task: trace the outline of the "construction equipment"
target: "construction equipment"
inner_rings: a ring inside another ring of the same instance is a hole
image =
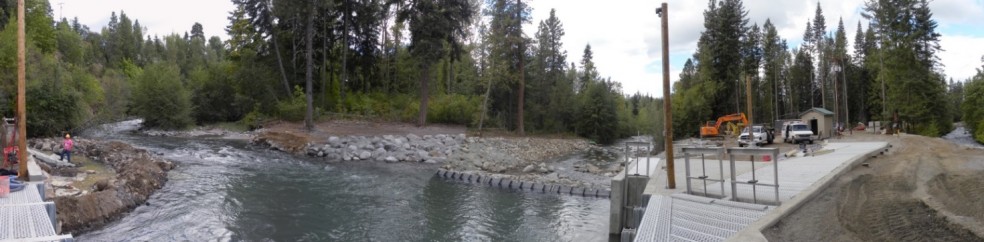
[[[721,137],[720,130],[720,125],[727,123],[727,129],[729,134],[736,134],[744,127],[748,125],[748,121],[744,113],[740,113],[740,112],[719,117],[716,122],[712,121],[709,121],[704,125],[700,128],[700,134],[702,138]],[[737,121],[737,124],[733,123]]]
[[[18,163],[17,154],[17,148],[18,150],[17,141],[18,137],[17,128],[15,124],[15,119],[11,118],[3,118],[0,124],[0,148],[2,148],[2,164],[0,168],[11,168]]]

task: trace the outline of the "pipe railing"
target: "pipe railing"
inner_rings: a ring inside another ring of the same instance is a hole
[[[702,147],[688,147],[682,149],[684,154],[686,175],[686,184],[687,194],[696,195],[702,195],[706,197],[712,197],[707,188],[708,181],[720,183],[721,191],[719,194],[712,194],[720,197],[725,197],[725,176],[723,175],[724,167],[722,159],[725,153],[725,149],[720,147],[710,147],[706,148]],[[717,157],[719,174],[718,179],[710,178],[707,174],[706,155],[713,155]],[[699,176],[695,176],[692,172],[690,160],[690,156],[699,154],[701,159],[701,170]],[[695,194],[692,188],[692,180],[696,180],[694,179],[702,181],[703,185],[703,194]]]
[[[757,194],[757,187],[761,186],[772,187],[775,189],[775,205],[780,205],[778,174],[778,160],[779,148],[728,148],[726,151],[729,156],[731,168],[731,179],[732,201],[739,201],[737,187],[739,184],[752,186],[752,203],[758,203]],[[755,156],[771,155],[771,159],[773,163],[773,177],[774,179],[772,184],[764,183],[758,180],[755,168]],[[735,169],[735,158],[740,155],[747,155],[750,157],[751,169],[751,180],[743,181],[738,181]]]

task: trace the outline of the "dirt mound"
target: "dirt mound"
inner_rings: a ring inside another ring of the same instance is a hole
[[[979,223],[984,223],[984,172],[976,174],[965,175],[959,174],[941,174],[929,182],[930,192],[934,197],[939,197],[938,201],[949,211],[958,211],[958,214],[971,218]]]
[[[888,136],[862,134],[845,140],[871,141],[876,140],[888,141],[894,146],[887,155],[869,160],[870,167],[859,166],[848,172],[813,200],[777,223],[774,227],[763,232],[770,241],[984,241],[977,225],[984,220],[984,207],[980,201],[984,198],[984,161],[978,157],[984,156],[984,151],[964,147],[942,139],[910,135]]]
[[[301,154],[312,139],[311,135],[306,133],[291,131],[293,130],[262,130],[250,141],[254,144],[269,146],[272,150],[273,149],[295,154]]]
[[[92,193],[74,197],[56,197],[54,201],[58,209],[57,216],[63,232],[78,233],[95,229],[122,216],[127,212],[144,203],[154,192],[163,187],[167,179],[167,171],[173,168],[173,164],[147,152],[118,141],[102,142],[83,140],[78,140],[76,152],[111,166],[116,172],[117,176],[101,185],[94,186]]]
[[[849,184],[840,199],[838,215],[841,223],[863,241],[885,240],[890,241],[971,241],[977,239],[970,231],[950,223],[945,218],[929,207],[924,202],[909,195],[916,189],[915,180],[902,176],[875,176],[870,174],[859,177]]]

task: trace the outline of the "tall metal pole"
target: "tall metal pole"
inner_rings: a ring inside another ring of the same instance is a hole
[[[17,58],[18,62],[17,77],[17,108],[18,144],[19,146],[18,151],[19,169],[18,173],[21,180],[27,180],[29,176],[27,168],[27,163],[28,159],[26,141],[26,111],[25,100],[26,72],[25,61],[26,57],[25,36],[25,11],[24,0],[17,0],[17,23],[18,27],[17,34]]]
[[[669,73],[668,20],[668,4],[663,2],[657,12],[661,17],[662,45],[663,82],[663,104],[665,117],[664,120],[664,133],[665,153],[667,177],[667,188],[671,189],[675,189],[675,179],[673,147],[672,114]]]

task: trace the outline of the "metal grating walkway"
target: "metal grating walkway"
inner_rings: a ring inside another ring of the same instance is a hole
[[[740,232],[766,215],[777,211],[775,207],[750,203],[729,201],[734,195],[727,189],[723,200],[686,194],[682,191],[667,190],[663,193],[654,193],[650,198],[634,241],[724,241]],[[817,192],[815,184],[830,179],[839,168],[856,160],[865,158],[870,154],[886,147],[887,143],[877,142],[861,142],[857,143],[831,143],[826,148],[835,151],[825,155],[791,158],[779,162],[779,201],[785,202],[797,197]],[[772,201],[776,198],[774,188],[757,188],[753,194],[751,186],[745,185],[737,185],[738,199],[751,202],[754,195],[758,201]],[[774,176],[772,171],[774,162],[754,166],[757,175],[756,180],[771,181]],[[735,178],[740,181],[752,179],[750,172],[744,172]],[[677,170],[677,184],[685,184],[681,177],[686,177]],[[695,193],[699,194],[703,192],[703,183],[702,186],[695,186]],[[718,187],[720,183],[707,183],[708,189]],[[649,183],[650,187],[659,184]],[[678,158],[677,164],[683,164]],[[730,183],[730,179],[726,179],[726,183]]]
[[[31,203],[38,203],[43,202],[42,198],[40,194],[39,189],[37,189],[37,185],[30,184],[21,191],[17,192],[12,192],[8,194],[8,197],[4,198],[0,198],[0,207],[11,205]]]
[[[13,241],[72,241],[72,235],[58,235],[55,229],[55,211],[54,203],[50,202],[44,202],[42,196],[40,187],[44,185],[40,183],[28,183],[24,190],[10,193],[8,197],[0,198],[0,242]]]
[[[670,196],[658,195],[651,198],[635,241],[723,241],[766,214],[773,207],[765,206],[757,206],[721,200],[683,194],[674,194]]]

